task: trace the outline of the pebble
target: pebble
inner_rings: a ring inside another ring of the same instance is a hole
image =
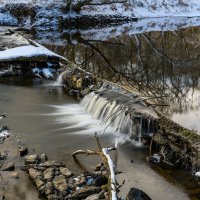
[[[15,166],[13,162],[8,162],[10,163],[4,163],[1,168],[1,171],[14,171],[15,170]]]
[[[19,179],[19,173],[18,172],[14,172],[12,173],[11,173],[10,177],[14,179]]]
[[[18,146],[19,153],[21,157],[22,157],[28,154],[28,149],[25,145],[22,145]]]
[[[25,164],[35,164],[39,163],[40,159],[39,155],[35,154],[36,155],[30,155],[25,157]]]

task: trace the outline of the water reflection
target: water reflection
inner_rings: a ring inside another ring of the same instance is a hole
[[[151,100],[151,104],[161,111],[166,115],[181,124],[189,128],[200,130],[199,125],[197,127],[199,110],[200,80],[199,82],[200,72],[199,64],[200,58],[200,50],[199,41],[200,27],[191,27],[174,31],[158,32],[151,32],[131,35],[127,34],[122,34],[114,38],[102,40],[92,39],[83,35],[79,32],[70,33],[66,32],[63,36],[64,40],[68,41],[66,45],[53,45],[49,47],[79,65],[86,70],[98,75],[98,77],[110,80],[118,83],[130,88],[136,89],[144,95],[147,99]],[[100,35],[103,33],[100,31],[95,33]],[[189,126],[184,122],[189,121]]]

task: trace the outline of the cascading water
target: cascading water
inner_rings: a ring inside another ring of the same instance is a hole
[[[65,71],[61,73],[57,78],[57,80],[52,84],[55,86],[63,86],[63,75],[65,72]]]
[[[83,107],[85,111],[91,113],[92,117],[95,119],[99,119],[102,121],[101,125],[104,125],[105,128],[109,127],[107,126],[111,126],[119,133],[125,133],[131,135],[132,135],[133,127],[133,122],[130,117],[130,115],[127,115],[125,111],[127,111],[122,106],[118,105],[116,101],[108,101],[108,100],[93,92],[86,96],[84,98],[80,103],[82,107]]]
[[[86,112],[91,114],[94,119],[102,121],[101,122],[100,126],[104,127],[104,130],[110,126],[114,128],[117,133],[123,133],[129,135],[130,138],[135,138],[140,144],[142,140],[142,135],[145,134],[149,135],[151,131],[151,117],[156,117],[152,111],[152,116],[148,115],[152,110],[139,101],[137,97],[134,99],[122,94],[111,91],[102,92],[96,93],[93,92],[84,97],[80,104]],[[108,98],[105,97],[107,94]]]
[[[152,119],[156,118],[152,110],[139,100],[138,96],[129,96],[125,94],[112,90],[114,89],[108,90],[107,89],[96,92],[97,93],[93,92],[85,96],[79,104],[74,104],[58,106],[53,106],[57,111],[52,114],[56,116],[56,123],[63,124],[63,127],[58,130],[67,130],[74,134],[93,134],[96,132],[100,134],[105,133],[114,134],[116,137],[119,143],[123,143],[128,140],[133,139],[137,140],[137,144],[142,144],[142,139],[146,133],[148,136],[152,130]]]

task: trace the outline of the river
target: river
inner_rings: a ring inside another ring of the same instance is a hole
[[[46,153],[50,159],[61,160],[65,162],[69,168],[76,172],[82,170],[71,157],[71,153],[78,149],[97,149],[96,142],[94,136],[94,128],[99,122],[93,119],[89,113],[85,113],[77,101],[66,94],[64,90],[60,87],[55,87],[52,82],[41,82],[37,80],[13,80],[1,82],[0,89],[1,96],[0,101],[1,108],[0,112],[6,112],[7,117],[4,123],[10,127],[12,132],[17,135],[28,145],[30,149],[39,153]],[[137,146],[132,142],[128,141],[125,136],[118,136],[108,131],[100,136],[100,140],[104,146],[108,146],[113,145],[116,138],[121,142],[118,150],[113,155],[118,170],[124,172],[118,176],[119,183],[126,179],[125,184],[120,194],[124,195],[128,192],[128,188],[133,186],[142,189],[155,200],[180,199],[180,200],[189,199],[186,189],[194,189],[196,185],[189,173],[181,171],[165,171],[154,169],[146,162],[145,158],[148,152],[146,148]],[[81,164],[87,168],[100,160],[95,157],[84,157],[80,158]],[[50,88],[53,92],[49,92]],[[80,122],[83,122],[81,126]]]
[[[200,113],[199,106],[199,78],[200,74],[199,63],[199,39],[200,27],[194,27],[176,26],[172,28],[167,28],[162,31],[154,29],[156,24],[148,22],[153,28],[141,31],[139,24],[136,32],[131,32],[132,24],[120,25],[121,29],[111,26],[85,30],[69,29],[63,29],[62,35],[59,31],[59,39],[55,41],[48,38],[42,39],[45,35],[34,36],[38,41],[52,50],[81,65],[82,68],[95,74],[102,78],[136,89],[146,98],[156,99],[155,107],[165,115],[184,127],[200,131],[199,118]],[[175,200],[198,199],[199,189],[197,182],[189,173],[181,170],[163,170],[150,165],[145,161],[149,151],[144,146],[139,146],[125,135],[115,134],[113,130],[109,129],[104,133],[103,127],[99,126],[100,121],[92,118],[91,113],[86,113],[78,101],[67,95],[63,89],[49,81],[22,79],[13,79],[9,80],[0,80],[0,113],[6,112],[7,117],[3,123],[9,126],[13,134],[20,136],[33,152],[46,153],[50,159],[64,161],[69,168],[78,173],[82,168],[71,158],[71,153],[78,149],[97,149],[94,134],[95,130],[99,132],[101,141],[104,146],[112,146],[117,139],[119,143],[119,149],[112,155],[119,170],[124,172],[117,177],[119,182],[126,180],[121,190],[121,194],[125,197],[130,187],[137,187],[143,190],[154,200]],[[81,163],[87,168],[100,160],[94,157],[80,157]],[[162,21],[159,29],[164,26]],[[48,37],[53,34],[48,32]]]

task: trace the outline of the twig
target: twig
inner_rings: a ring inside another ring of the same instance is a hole
[[[99,151],[83,150],[78,150],[72,153],[72,156],[75,158],[77,154],[95,155],[100,155],[105,165],[106,166],[107,166],[108,177],[109,181],[108,186],[109,199],[113,200],[117,200],[118,199],[117,192],[116,182],[115,178],[115,174],[114,165],[112,160],[109,154],[110,151],[118,149],[117,148],[117,144],[116,142],[115,147],[107,148],[102,148],[102,147],[99,140],[98,135],[99,134],[95,133],[95,137],[98,145]]]
[[[93,155],[97,155],[101,153],[99,152],[97,152],[89,150],[78,150],[72,153],[73,158],[74,157],[79,154]]]

